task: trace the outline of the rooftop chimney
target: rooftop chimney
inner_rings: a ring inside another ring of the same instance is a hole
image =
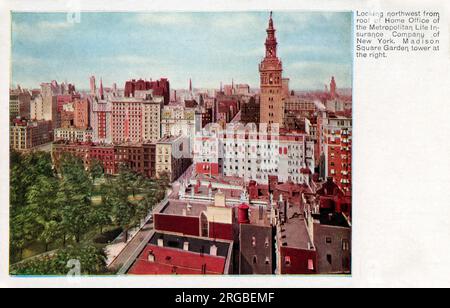
[[[189,251],[189,242],[185,241],[183,245],[183,250],[185,251]]]
[[[157,242],[157,245],[160,247],[164,247],[164,242],[163,238],[159,238]]]
[[[150,250],[148,256],[148,261],[151,262],[155,262],[155,254],[154,256],[153,251]]]
[[[216,245],[212,245],[210,248],[210,255],[213,256],[217,256],[217,251],[218,249]]]
[[[249,206],[246,204],[241,204],[238,209],[238,220],[239,224],[247,224],[250,222],[249,217]]]

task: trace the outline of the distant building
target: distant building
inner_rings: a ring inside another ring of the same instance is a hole
[[[70,128],[58,128],[54,130],[54,137],[55,141],[62,140],[68,141],[71,142],[88,142],[92,141],[93,134],[92,130],[86,129],[81,129],[73,127],[68,127]]]
[[[10,91],[10,97],[9,106],[10,118],[11,120],[17,118],[17,117],[26,119],[30,119],[30,107],[32,95],[28,90],[21,89],[19,86],[18,88]]]
[[[74,108],[74,126],[79,129],[87,129],[91,127],[90,122],[90,106],[89,101],[85,98],[83,99],[76,99],[73,104]]]
[[[242,105],[241,112],[241,122],[245,124],[252,123],[260,123],[260,105],[257,101],[256,97],[251,97],[248,101],[243,103]],[[259,96],[258,99],[259,101]]]
[[[91,109],[90,123],[92,127],[93,133],[93,142],[104,143],[108,144],[113,142],[113,138],[112,115],[113,108],[111,100],[109,97],[105,100],[100,100],[96,97],[89,97]]]
[[[193,142],[195,134],[201,130],[202,120],[202,114],[198,108],[188,108],[178,104],[176,105],[172,105],[164,106],[161,116],[161,133],[162,137],[181,136],[188,138]],[[189,150],[193,146],[191,143]]]
[[[52,129],[52,125],[50,121],[34,121],[22,119],[19,118],[14,120],[12,125],[10,128],[10,145],[12,149],[19,151],[23,151],[30,150],[36,147],[50,142],[53,140]]]
[[[156,176],[156,145],[149,143],[145,143],[143,144],[121,144],[114,147],[115,151],[115,155],[114,160],[115,166],[114,171],[119,172],[121,166],[126,166],[128,169],[141,174],[149,178]]]
[[[85,168],[89,168],[94,161],[98,161],[103,167],[104,174],[114,175],[119,173],[122,166],[127,168],[132,171],[140,174],[148,178],[156,176],[155,165],[156,153],[156,145],[148,143],[140,144],[122,144],[118,145],[106,144],[101,144],[89,142],[69,142],[62,140],[52,143],[52,156],[54,165],[58,165],[61,158],[64,153],[69,153],[83,160]]]
[[[230,128],[224,135],[209,134],[205,132],[195,140],[194,159],[197,173],[213,175],[223,174],[225,176],[242,178],[247,182],[254,180],[260,184],[267,184],[271,175],[277,175],[282,182],[292,181],[296,183],[307,183],[314,172],[314,143],[308,139],[305,133],[299,132],[283,132],[279,135],[263,133],[255,130],[237,132]]]
[[[352,167],[352,118],[347,115],[341,114],[331,114],[323,113],[322,120],[322,128],[321,143],[323,147],[324,166],[322,175],[325,177],[332,177],[341,189],[345,192],[351,191]]]
[[[161,117],[161,109],[164,102],[163,97],[153,96],[151,91],[134,91],[135,97],[118,97],[112,98],[111,105],[111,120],[112,142],[117,144],[125,142],[138,143],[147,142],[154,143],[161,138],[161,129],[160,125]],[[108,129],[107,124],[105,129]]]
[[[46,93],[47,94],[37,96],[31,101],[30,110],[30,117],[32,120],[43,121],[52,121],[52,127],[55,128],[57,127],[58,118],[57,107],[57,97],[50,94]]]
[[[169,137],[163,138],[156,143],[156,176],[158,177],[165,173],[169,175],[172,182],[179,178],[187,169],[192,163],[192,160],[188,157],[190,157],[189,152],[186,153],[185,150],[189,148],[189,139],[181,136],[176,137]]]
[[[167,78],[161,78],[160,80],[152,81],[145,81],[141,79],[136,81],[135,79],[126,82],[125,86],[124,97],[135,97],[135,91],[145,91],[152,90],[155,96],[162,96],[164,99],[164,105],[169,104],[170,100],[170,84]]]

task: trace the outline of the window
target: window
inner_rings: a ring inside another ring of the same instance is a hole
[[[285,261],[285,265],[288,266],[292,265],[291,264],[291,258],[289,256],[285,256],[285,260],[283,261]]]
[[[268,248],[269,248],[270,242],[269,243],[269,239],[270,238],[266,237],[265,242],[265,247]],[[261,210],[261,207],[260,208]]]
[[[344,251],[348,251],[349,249],[349,241],[345,239],[342,241],[342,250]]]
[[[256,247],[256,238],[254,235],[252,238],[252,246],[255,247]]]
[[[308,259],[308,270],[313,271],[314,269],[314,261],[312,259]]]
[[[332,257],[329,253],[327,256],[327,261],[331,266],[332,262]]]
[[[326,242],[327,244],[331,244],[332,242],[332,238],[330,237],[326,237]]]
[[[255,256],[257,255],[253,256],[253,264],[257,264],[257,256]]]

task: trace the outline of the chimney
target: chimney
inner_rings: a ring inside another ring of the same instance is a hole
[[[238,209],[238,220],[239,224],[247,224],[250,222],[249,217],[249,206],[246,204],[241,204]]]
[[[185,241],[183,245],[183,250],[185,251],[189,251],[189,242]]]
[[[159,238],[157,242],[157,245],[160,247],[164,247],[164,242],[163,238]]]
[[[155,255],[154,255],[152,250],[150,250],[148,256],[148,261],[151,262],[155,262]]]
[[[183,209],[182,212],[182,216],[187,216],[187,209]]]
[[[210,248],[210,255],[213,256],[217,256],[217,247],[216,245],[212,245]]]

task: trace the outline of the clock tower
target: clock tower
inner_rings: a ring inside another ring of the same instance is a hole
[[[269,124],[278,124],[283,128],[284,120],[283,91],[282,90],[282,62],[277,56],[277,43],[273,21],[271,11],[265,46],[266,52],[265,57],[259,66],[260,78],[261,99],[260,102],[260,122]]]

